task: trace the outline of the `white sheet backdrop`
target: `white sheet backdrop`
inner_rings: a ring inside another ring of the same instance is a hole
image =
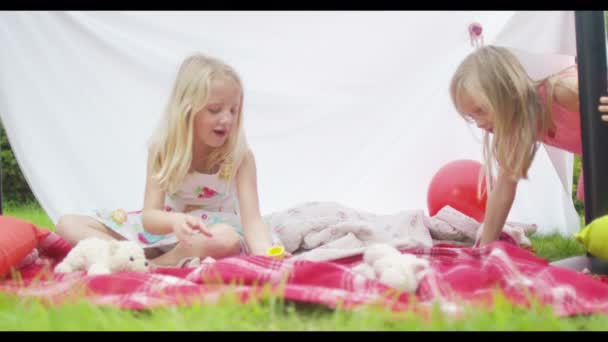
[[[405,209],[426,208],[426,188],[435,171],[450,160],[481,157],[480,132],[466,125],[452,108],[447,90],[449,79],[456,65],[471,49],[467,32],[468,23],[478,20],[483,26],[486,43],[493,42],[518,49],[531,73],[541,76],[571,62],[575,47],[573,12],[269,12],[0,12],[0,114],[19,163],[37,198],[54,222],[63,213],[85,212],[93,208],[141,208],[143,198],[146,142],[160,116],[179,64],[186,55],[197,50],[222,58],[236,67],[245,81],[245,125],[257,161],[261,207],[264,214],[308,200],[331,200],[377,213],[390,213]],[[530,173],[530,181],[521,183],[510,219],[539,224],[541,233],[557,232],[565,234],[580,228],[570,195],[572,179],[572,155],[552,149],[541,149]]]

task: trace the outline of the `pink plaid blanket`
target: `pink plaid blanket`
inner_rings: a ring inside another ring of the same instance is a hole
[[[277,260],[264,257],[246,256],[227,258],[193,268],[163,268],[150,273],[118,273],[110,275],[88,276],[80,272],[69,274],[54,274],[49,270],[70,251],[69,245],[55,234],[51,233],[40,242],[37,253],[20,265],[19,273],[11,275],[0,281],[0,291],[27,297],[38,297],[52,304],[84,296],[92,303],[131,309],[145,309],[170,305],[185,305],[197,302],[212,302],[229,291],[234,291],[242,301],[254,298],[261,293],[259,285],[271,285],[278,289],[285,299],[336,307],[353,308],[363,304],[376,303],[398,310],[410,308],[411,294],[396,294],[383,284],[367,279],[351,271],[351,267],[361,262],[361,255],[330,261],[319,262],[293,259]],[[552,266],[529,251],[519,247],[513,242],[498,241],[484,248],[476,248],[446,244],[402,250],[428,259],[432,267],[420,284],[416,294],[416,308],[429,308],[436,300],[446,313],[458,313],[464,302],[475,302],[490,306],[492,295],[496,289],[502,290],[508,299],[518,305],[529,305],[531,296],[542,303],[553,305],[556,314],[562,316],[592,313],[608,313],[608,284],[602,279]]]

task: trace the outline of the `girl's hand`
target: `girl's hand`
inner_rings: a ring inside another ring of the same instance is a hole
[[[598,108],[599,111],[607,114],[603,114],[602,117],[601,117],[604,122],[608,122],[608,97],[602,96],[604,97],[600,97],[600,104],[601,104]]]
[[[206,228],[200,218],[190,215],[184,214],[173,224],[173,229],[180,241],[187,241],[193,234],[198,233],[202,233],[208,237],[212,237],[212,235]]]

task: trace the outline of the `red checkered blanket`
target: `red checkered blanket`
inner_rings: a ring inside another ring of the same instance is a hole
[[[351,271],[351,267],[362,261],[360,255],[338,260],[318,262],[291,259],[279,260],[255,256],[243,256],[228,258],[193,268],[160,268],[151,273],[118,273],[109,275],[87,276],[81,272],[66,274],[54,274],[49,270],[70,251],[69,244],[52,232],[40,242],[36,253],[22,263],[18,272],[0,281],[0,291],[27,297],[35,297],[54,303],[84,296],[91,303],[131,309],[144,309],[170,305],[185,305],[197,302],[213,302],[223,294],[234,291],[241,300],[247,300],[260,294],[261,285],[272,285],[287,300],[350,308],[367,303],[378,303],[399,310],[410,308],[409,303],[413,303],[411,294],[396,294],[383,284],[367,279]],[[547,261],[508,241],[499,241],[483,248],[475,248],[445,244],[436,245],[432,247],[404,250],[431,261],[431,269],[421,282],[416,294],[416,307],[427,308],[437,301],[447,313],[457,313],[464,303],[478,302],[491,306],[491,299],[496,290],[501,290],[508,299],[518,305],[529,305],[531,298],[553,306],[556,314],[562,316],[591,313],[608,313],[608,285],[598,278],[549,265]]]

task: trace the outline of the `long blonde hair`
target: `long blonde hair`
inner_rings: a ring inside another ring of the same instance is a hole
[[[483,145],[484,167],[487,191],[491,191],[494,179],[493,168],[494,161],[510,177],[515,180],[527,178],[529,169],[538,148],[539,136],[546,134],[550,129],[554,129],[551,110],[555,79],[551,76],[535,82],[531,79],[517,58],[505,48],[489,45],[480,48],[466,57],[457,68],[451,80],[450,87],[451,98],[456,108],[460,108],[461,94],[466,93],[482,108],[493,115],[493,139],[490,141],[490,133],[484,130]],[[543,104],[537,86],[546,82],[549,86],[547,97],[547,103]],[[469,113],[460,113],[465,119],[469,119]],[[483,176],[480,174],[480,185]]]
[[[163,116],[157,129],[152,137],[150,145],[150,155],[152,159],[152,174],[164,190],[171,194],[187,174],[191,166],[194,135],[194,124],[195,114],[206,106],[209,96],[210,85],[212,80],[233,80],[241,90],[241,100],[237,115],[236,127],[233,128],[225,144],[212,150],[203,163],[206,170],[211,170],[219,166],[223,175],[228,179],[234,178],[237,167],[248,149],[242,124],[243,90],[241,79],[235,70],[221,60],[201,54],[194,54],[185,59],[180,67]]]

